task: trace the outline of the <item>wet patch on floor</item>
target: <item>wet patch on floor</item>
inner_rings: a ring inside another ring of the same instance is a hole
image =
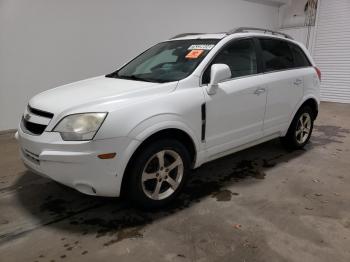
[[[91,230],[91,229],[96,231],[96,238],[107,236],[111,236],[119,232],[123,229],[138,228],[139,230],[144,226],[152,222],[152,217],[145,212],[134,210],[123,210],[123,212],[115,215],[115,217],[112,216],[110,219],[93,218],[80,220],[77,225],[84,226]],[[121,234],[124,234],[126,238],[128,234],[124,232]],[[118,237],[122,240],[122,235]]]
[[[238,193],[233,193],[229,190],[223,188],[230,184],[239,182],[242,180],[252,178],[259,180],[265,179],[266,176],[265,169],[272,168],[276,165],[275,161],[282,157],[283,153],[270,159],[242,160],[237,163],[233,168],[224,173],[216,174],[212,176],[199,174],[201,170],[195,171],[194,175],[190,178],[188,183],[178,201],[175,201],[178,208],[189,206],[191,202],[199,202],[205,196],[211,195],[217,199],[217,201],[230,201],[233,194],[234,195],[238,195]]]
[[[341,144],[343,143],[342,139],[346,137],[346,136],[350,134],[350,129],[343,128],[339,126],[327,125],[315,125],[314,127],[314,131],[315,131],[310,139],[313,145],[319,146],[324,145],[322,146],[332,143],[336,143]]]
[[[94,234],[96,238],[111,238],[102,244],[104,246],[108,246],[126,239],[142,238],[143,236],[142,229],[156,219],[150,213],[131,208],[125,207],[123,208],[119,208],[114,210],[110,209],[110,213],[107,214],[101,210],[101,216],[105,218],[98,218],[92,215],[82,216],[84,215],[78,215],[70,219],[70,226],[74,229],[79,229],[82,235],[90,234],[89,235]],[[107,209],[110,205],[106,205]]]
[[[141,231],[143,228],[144,227],[140,226],[135,228],[130,228],[122,230],[119,231],[116,238],[114,238],[104,243],[104,246],[109,246],[125,239],[143,238],[143,233],[142,235]]]
[[[52,215],[61,214],[66,212],[67,201],[62,199],[53,199],[52,201],[50,196],[48,199],[47,197],[47,202],[44,202],[40,207],[41,212],[48,212]]]
[[[76,251],[82,255],[86,254],[88,251],[84,249],[80,241],[79,240],[73,241],[75,240],[68,241],[64,238],[61,239],[61,240],[63,244],[63,250],[67,251],[66,252],[66,253],[62,255],[65,255],[67,258],[72,252]]]
[[[271,168],[276,166],[276,163],[271,161],[269,161],[265,159],[263,159],[263,163],[262,167],[267,168]]]
[[[256,160],[243,160],[237,164],[233,171],[232,175],[235,177],[243,179],[244,178],[248,177],[252,177],[258,179],[264,179],[266,175],[263,169],[264,164],[268,162],[267,160],[262,161]]]
[[[4,225],[9,223],[9,221],[5,219],[1,218],[0,219],[0,225]]]
[[[348,219],[344,219],[342,222],[342,223],[344,227],[344,228],[349,229],[350,229],[350,218]]]
[[[317,131],[322,133],[326,136],[331,137],[336,137],[343,138],[346,136],[343,134],[350,134],[350,129],[347,129],[339,126],[327,125],[316,125],[314,126]]]
[[[17,175],[21,177],[21,184],[19,185],[15,183],[11,185],[11,179],[7,179],[11,176],[1,176],[0,180],[1,180],[0,184],[5,185],[0,187],[0,195],[5,194],[11,191],[17,191],[22,190],[29,187],[34,186],[38,183],[42,182],[43,178],[39,176],[34,174],[31,172],[26,170],[17,174]],[[48,182],[50,181],[48,180],[43,180]]]
[[[215,192],[212,196],[213,198],[217,198],[215,199],[220,202],[223,201],[230,201],[233,195],[234,196],[238,196],[239,194],[240,193],[235,193],[234,191],[234,193],[229,190],[225,189],[227,190],[221,190],[217,192]]]

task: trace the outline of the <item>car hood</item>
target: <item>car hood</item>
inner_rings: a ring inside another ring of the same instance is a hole
[[[33,97],[29,102],[30,106],[37,109],[55,114],[59,114],[65,111],[73,111],[82,108],[86,110],[90,107],[107,103],[114,102],[123,101],[138,97],[158,94],[173,91],[177,82],[167,83],[155,83],[122,79],[110,78],[103,76],[92,78],[69,84],[45,91]]]

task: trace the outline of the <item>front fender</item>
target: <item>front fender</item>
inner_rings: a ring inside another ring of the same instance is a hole
[[[129,132],[128,137],[135,139],[142,142],[152,135],[162,130],[171,129],[178,129],[184,132],[190,136],[195,146],[197,152],[202,150],[200,141],[197,134],[183,118],[176,114],[161,114],[149,118],[145,120],[140,123],[134,128]]]
[[[199,166],[202,163],[205,156],[204,153],[205,151],[201,149],[201,144],[194,130],[179,116],[175,114],[162,114],[155,116],[151,117],[143,121],[136,126],[129,132],[128,136],[132,141],[127,147],[124,151],[118,170],[120,175],[121,173],[122,175],[118,182],[117,188],[118,190],[117,195],[120,195],[120,190],[122,185],[122,181],[125,174],[125,170],[131,158],[137,149],[146,139],[160,131],[168,129],[176,129],[180,130],[184,132],[190,136],[195,146],[196,152],[195,167]]]

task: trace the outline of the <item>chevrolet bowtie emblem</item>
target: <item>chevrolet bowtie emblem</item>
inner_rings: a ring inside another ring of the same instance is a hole
[[[30,120],[31,117],[30,114],[26,113],[28,114],[25,114],[24,118],[26,119],[24,120],[28,120],[26,121]]]

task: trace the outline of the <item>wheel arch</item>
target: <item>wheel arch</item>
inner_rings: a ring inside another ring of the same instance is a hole
[[[149,136],[140,144],[131,157],[128,164],[130,163],[132,158],[143,149],[142,148],[157,140],[164,138],[168,138],[174,139],[180,142],[185,146],[189,153],[190,154],[192,166],[193,166],[196,159],[196,154],[197,152],[195,144],[192,138],[189,134],[182,130],[177,128],[168,128],[157,131]]]
[[[287,132],[294,118],[297,113],[303,106],[307,105],[311,107],[314,111],[315,112],[314,119],[314,120],[317,118],[319,109],[319,101],[316,97],[312,96],[307,96],[309,97],[306,97],[296,106],[294,111],[291,115],[288,124],[287,129],[283,132],[282,136],[284,136]]]
[[[133,137],[140,142],[133,150],[125,166],[122,177],[120,187],[120,196],[124,195],[127,183],[128,183],[128,177],[127,175],[131,165],[132,165],[135,158],[142,150],[146,146],[155,141],[164,138],[172,138],[177,140],[184,144],[184,146],[188,149],[191,159],[191,167],[194,168],[198,160],[198,153],[200,150],[200,143],[194,131],[187,125],[182,121],[180,121],[176,115],[168,116],[160,115],[141,123],[130,132],[129,137]],[[163,120],[168,119],[165,121]]]
[[[305,100],[301,105],[297,111],[299,111],[300,107],[301,109],[302,107],[307,105],[307,106],[311,107],[314,112],[315,113],[313,117],[314,117],[314,121],[317,118],[319,109],[318,108],[319,106],[317,100],[314,98],[309,98]]]

